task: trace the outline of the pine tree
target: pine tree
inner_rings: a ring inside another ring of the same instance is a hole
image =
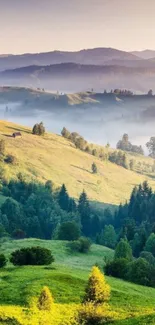
[[[92,302],[96,304],[101,303],[103,303],[109,300],[110,298],[110,287],[106,282],[104,275],[101,272],[98,267],[94,266],[90,275],[86,289],[86,293],[84,298],[84,302]]]
[[[69,207],[69,197],[65,184],[63,184],[58,195],[58,202],[61,208],[62,209],[66,211],[68,211]]]
[[[82,231],[85,236],[88,237],[90,236],[91,230],[91,224],[90,209],[89,202],[87,196],[87,194],[83,191],[80,196],[78,206],[78,210],[80,214],[81,218]]]
[[[50,291],[48,287],[45,286],[42,290],[39,297],[37,306],[39,310],[50,311],[52,310],[52,308],[54,301]]]

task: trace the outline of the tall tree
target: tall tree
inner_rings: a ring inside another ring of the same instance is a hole
[[[83,191],[80,196],[78,204],[78,210],[80,214],[81,218],[82,231],[84,235],[89,237],[91,232],[91,225],[90,208],[89,203],[86,192],[84,191]]]
[[[130,245],[127,240],[123,239],[122,238],[118,244],[117,244],[115,252],[115,256],[114,257],[115,259],[124,258],[130,261],[132,260],[132,250]]]
[[[62,209],[66,211],[68,211],[69,207],[69,197],[65,184],[63,184],[58,195],[58,202],[61,208]]]

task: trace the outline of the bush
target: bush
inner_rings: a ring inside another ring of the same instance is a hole
[[[58,232],[58,239],[61,240],[73,241],[79,239],[80,235],[80,230],[79,226],[76,222],[72,221],[68,221],[70,222],[65,222],[60,225]]]
[[[91,244],[91,243],[90,239],[89,239],[85,237],[81,237],[81,238],[78,239],[80,240],[73,241],[70,243],[69,244],[69,248],[73,251],[81,252],[82,253],[86,253],[90,250]]]
[[[51,311],[53,303],[54,303],[54,301],[50,291],[48,287],[44,287],[41,292],[39,297],[37,306],[39,310],[42,310]]]
[[[7,155],[7,156],[4,161],[8,164],[16,165],[17,163],[17,158],[11,154]]]
[[[109,300],[110,298],[110,287],[106,282],[104,275],[105,274],[102,274],[98,267],[94,266],[90,275],[87,287],[86,288],[86,293],[84,298],[84,302],[92,302],[96,304],[101,303],[103,303]]]
[[[126,277],[127,269],[129,261],[128,260],[123,258],[119,258],[107,263],[104,270],[106,275],[115,277],[125,279]]]
[[[152,284],[150,276],[151,274],[151,267],[149,263],[144,259],[143,258],[139,258],[133,261],[134,262],[129,263],[129,268],[127,276],[128,280],[135,283],[148,286]]]
[[[45,134],[45,128],[42,121],[41,123],[40,121],[39,125],[38,123],[34,125],[32,130],[32,134],[37,135],[39,135],[40,136]]]
[[[97,174],[98,171],[97,166],[93,161],[92,167],[90,168],[92,168],[92,172],[93,174]]]
[[[84,304],[79,308],[78,313],[77,321],[79,325],[98,325],[111,322],[115,319],[116,315],[116,313],[111,311],[110,310],[109,306],[105,304],[101,305],[103,304],[95,305],[95,304],[91,302],[88,302]]]
[[[45,248],[39,247],[31,247],[29,248],[23,248],[19,250],[13,251],[10,258],[10,262],[14,264],[15,266],[30,265],[48,265],[55,261],[52,255],[50,250]]]
[[[2,268],[6,265],[7,261],[7,260],[4,254],[0,254],[0,268]]]

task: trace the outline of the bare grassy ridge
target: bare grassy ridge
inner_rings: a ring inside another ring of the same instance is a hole
[[[30,129],[4,121],[0,121],[0,139],[5,139],[6,145],[6,152],[15,155],[17,158],[18,164],[15,166],[8,165],[1,162],[0,165],[5,171],[5,177],[8,179],[15,178],[18,173],[20,172],[25,175],[30,180],[32,179],[44,182],[50,179],[58,186],[65,182],[70,195],[77,198],[84,188],[87,193],[90,201],[117,205],[121,202],[128,200],[133,187],[147,179],[154,190],[155,188],[155,182],[153,178],[146,175],[139,174],[125,169],[107,161],[102,161],[97,158],[90,155],[75,148],[71,142],[58,135],[48,133],[43,137],[32,135]],[[152,159],[139,156],[133,156],[134,159],[143,160],[147,163],[154,164]],[[98,168],[98,175],[91,174],[91,166],[94,160]],[[16,131],[20,131],[22,134],[22,138],[17,138],[15,139],[9,136]]]

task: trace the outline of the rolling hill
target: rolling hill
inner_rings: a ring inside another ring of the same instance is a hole
[[[105,258],[111,259],[113,256],[113,251],[102,246],[92,245],[90,252],[88,254],[72,253],[67,249],[68,242],[56,241],[46,241],[35,239],[16,240],[6,241],[1,244],[1,251],[5,253],[8,259],[12,251],[24,247],[39,246],[47,248],[51,250],[55,258],[55,263],[51,266],[37,266],[15,267],[9,264],[0,272],[0,288],[1,292],[0,301],[0,324],[11,325],[15,324],[12,319],[14,314],[15,319],[19,319],[19,314],[28,312],[25,308],[30,302],[32,297],[38,296],[43,286],[48,285],[54,297],[56,303],[62,310],[62,306],[68,310],[79,305],[83,298],[86,285],[91,267],[95,264],[99,265],[102,270]],[[131,325],[138,324],[142,325],[151,324],[153,325],[155,320],[154,304],[155,298],[155,289],[141,286],[110,277],[106,278],[111,287],[111,297],[110,304],[111,308],[119,314],[116,321],[111,324],[122,325],[128,324]],[[20,324],[23,324],[21,317]]]
[[[129,61],[122,61],[118,62],[114,61],[107,65],[95,65],[94,63],[88,64],[67,63],[63,63],[48,65],[33,65],[21,67],[14,69],[2,71],[0,73],[0,85],[3,86],[7,85],[14,86],[37,87],[64,92],[64,91],[71,92],[75,92],[89,90],[93,88],[97,91],[102,91],[105,89],[109,90],[117,88],[124,89],[130,89],[136,91],[146,92],[150,89],[154,90],[155,70],[155,64],[154,60],[133,61],[127,60]]]
[[[84,188],[90,200],[95,203],[103,203],[117,205],[121,202],[128,200],[133,187],[147,179],[152,187],[155,189],[155,182],[153,176],[139,174],[125,169],[107,161],[102,161],[97,158],[75,148],[71,142],[58,135],[48,133],[43,137],[32,135],[30,129],[4,121],[0,121],[0,138],[5,140],[7,153],[15,155],[17,159],[17,165],[15,166],[1,162],[0,165],[5,175],[6,179],[14,178],[20,172],[30,179],[38,180],[44,182],[49,179],[53,181],[56,186],[60,186],[63,183],[65,183],[70,195],[77,198]],[[98,167],[98,175],[91,174],[91,164],[95,161]],[[152,164],[154,160],[141,156],[135,157],[140,161]],[[20,131],[22,134],[22,138],[12,138],[11,136],[14,131]]]

